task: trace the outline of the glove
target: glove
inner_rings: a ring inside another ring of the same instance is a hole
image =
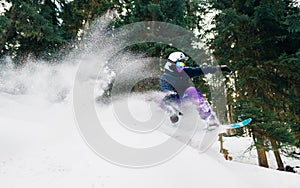
[[[228,65],[221,65],[220,68],[222,72],[226,72],[230,74],[232,71],[229,67],[226,66]]]

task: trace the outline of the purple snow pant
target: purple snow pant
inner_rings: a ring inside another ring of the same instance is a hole
[[[166,107],[166,105],[174,103],[180,104],[181,102],[183,103],[188,101],[192,102],[196,106],[200,116],[202,119],[206,119],[207,118],[212,114],[210,106],[198,89],[197,89],[194,87],[190,87],[188,88],[187,88],[181,98],[180,96],[179,98],[178,94],[170,94],[164,97],[166,98],[163,99],[163,103],[161,103],[161,107],[164,109],[168,109]]]
[[[211,109],[209,104],[205,99],[204,97],[198,89],[194,87],[190,87],[186,89],[182,97],[182,101],[189,101],[193,102],[196,106],[200,116],[203,119],[205,119],[211,115]]]

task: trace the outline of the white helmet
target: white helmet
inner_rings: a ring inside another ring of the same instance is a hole
[[[169,55],[168,60],[169,60],[176,63],[178,61],[182,61],[184,62],[188,60],[188,57],[186,56],[181,52],[174,52]]]

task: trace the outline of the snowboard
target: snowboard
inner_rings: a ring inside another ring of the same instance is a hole
[[[208,150],[215,141],[220,133],[225,132],[229,129],[235,129],[243,127],[249,124],[252,120],[252,118],[248,118],[244,120],[236,123],[220,125],[220,126],[213,129],[206,128],[206,131],[200,144],[199,143],[199,148],[198,148],[200,152],[204,152]]]
[[[235,129],[243,127],[249,124],[252,120],[252,118],[248,118],[237,123],[227,124],[220,124],[214,127],[208,126],[207,122],[203,121],[202,122],[197,129],[197,130],[190,143],[195,148],[201,152],[207,151],[210,147],[216,140],[219,134],[225,132],[230,129]],[[189,120],[198,115],[198,111],[193,115],[188,112],[190,110],[189,106],[185,107],[188,109],[181,108],[177,106],[171,105],[173,104],[169,104],[165,106],[167,110],[165,112],[171,117],[167,121],[169,126],[165,126],[163,131],[169,135],[177,138],[186,137],[186,135],[189,135],[189,130],[185,129],[189,125],[194,122],[189,121]],[[173,131],[171,130],[178,128],[179,124],[183,126],[183,129],[176,135],[172,135]],[[186,118],[185,120],[181,119],[186,116],[191,116]]]
[[[234,129],[243,127],[249,124],[252,120],[252,118],[248,118],[244,120],[237,123],[235,123],[227,125],[222,125],[228,128],[229,129]]]
[[[174,106],[176,105],[169,103],[171,104],[166,105],[165,108],[165,110],[169,113],[167,114],[171,114],[170,116],[170,120],[175,126],[179,120],[182,115],[183,117],[183,113],[180,111],[178,106]],[[221,124],[221,128],[222,130],[231,129],[235,129],[243,127],[249,124],[252,120],[252,118],[248,118],[239,122],[230,124]],[[208,126],[206,129],[210,130],[209,129]],[[217,126],[216,128],[218,128]]]
[[[221,124],[221,127],[220,127],[222,130],[235,129],[243,127],[249,124],[252,120],[252,118],[248,118],[246,119],[245,119],[239,122],[230,124]]]

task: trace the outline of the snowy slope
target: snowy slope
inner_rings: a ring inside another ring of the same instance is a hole
[[[76,125],[72,107],[68,101],[57,103],[50,102],[36,96],[24,95],[13,95],[1,93],[0,99],[0,187],[9,188],[23,187],[28,188],[42,188],[64,187],[81,188],[110,187],[114,188],[123,187],[209,187],[216,187],[245,188],[250,187],[297,188],[300,184],[300,176],[295,174],[282,172],[234,162],[226,162],[218,153],[218,142],[208,152],[199,154],[197,150],[187,147],[175,157],[163,164],[154,167],[142,169],[130,169],[116,166],[98,157],[84,142]],[[156,131],[155,135],[158,140],[164,140],[167,136]],[[109,122],[113,121],[109,115],[102,121]],[[113,113],[109,107],[105,113]]]

